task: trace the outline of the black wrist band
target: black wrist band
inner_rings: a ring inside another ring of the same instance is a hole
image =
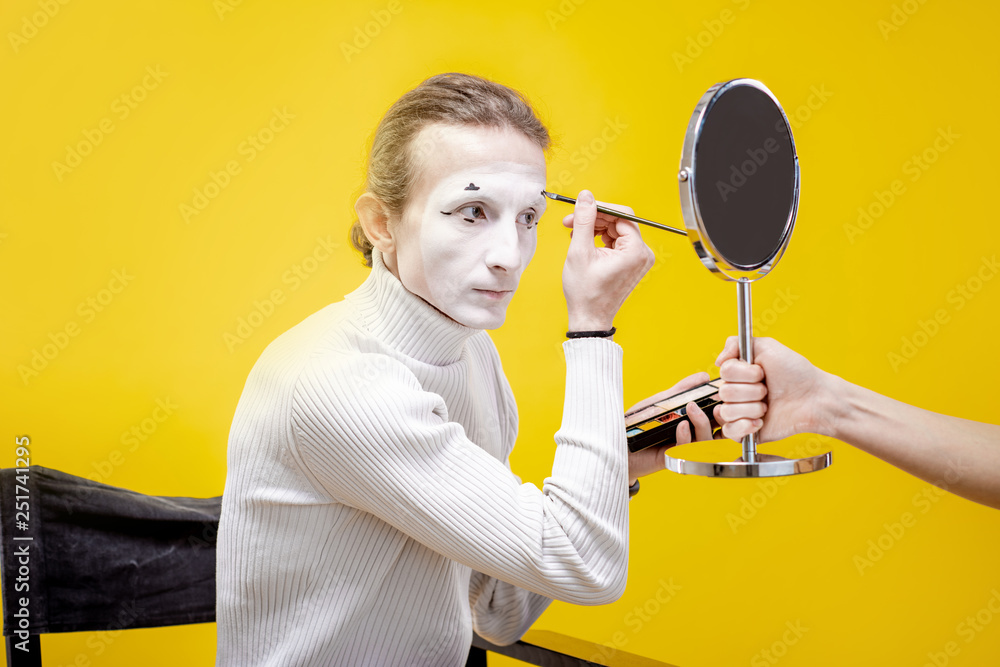
[[[633,485],[629,486],[628,490],[629,494],[629,498],[633,497],[639,492],[640,486],[640,482],[638,477]]]
[[[567,331],[566,337],[572,339],[576,338],[595,337],[605,338],[610,337],[616,332],[616,328],[613,326],[610,330],[604,331]]]

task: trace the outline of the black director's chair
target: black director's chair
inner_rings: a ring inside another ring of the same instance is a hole
[[[3,626],[9,667],[41,666],[39,635],[49,633],[112,630],[211,622],[215,621],[215,551],[221,497],[203,499],[149,496],[41,467],[0,469],[0,568],[2,572]],[[28,502],[27,521],[16,504],[26,495]]]
[[[3,629],[9,667],[41,667],[39,635],[47,633],[114,630],[214,622],[216,535],[222,499],[149,496],[38,466],[0,470],[0,583],[3,607]],[[525,639],[507,647],[494,646],[476,635],[466,667],[485,667],[487,650],[540,666],[627,665],[638,667],[672,667],[662,663],[554,633],[530,631]]]

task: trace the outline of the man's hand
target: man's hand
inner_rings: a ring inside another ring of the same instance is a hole
[[[567,216],[562,223],[573,231],[562,275],[564,293],[567,304],[570,331],[605,331],[611,328],[615,316],[625,300],[654,262],[654,255],[642,240],[637,224],[608,214],[597,212],[595,199],[590,191],[582,190],[577,200],[574,213]],[[602,203],[603,205],[631,213],[631,209]],[[603,247],[595,247],[594,240],[599,235],[603,242]]]
[[[695,403],[691,402],[686,405],[686,412],[694,427],[693,435],[689,423],[685,421],[678,425],[676,432],[676,445],[687,444],[693,441],[712,440],[712,425],[707,415]],[[665,469],[664,452],[674,445],[664,445],[657,447],[651,447],[629,454],[629,483],[632,484],[640,477]],[[701,372],[687,377],[668,389],[644,400],[628,409],[627,413],[645,407],[672,395],[677,394],[705,383],[710,379],[707,373]]]
[[[720,398],[726,403],[715,408],[715,417],[723,427],[724,435],[735,440],[759,428],[759,442],[766,442],[778,440],[800,433],[832,434],[834,416],[831,405],[827,374],[812,365],[808,360],[771,338],[754,338],[754,365],[739,360],[738,338],[730,336],[716,362],[725,383],[720,389]]]

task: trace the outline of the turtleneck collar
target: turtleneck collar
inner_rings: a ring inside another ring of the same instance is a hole
[[[373,249],[371,274],[359,287],[345,297],[358,308],[369,331],[378,338],[393,348],[408,356],[428,364],[442,366],[458,361],[467,339],[480,331],[456,322],[439,311],[423,299],[406,289],[399,280],[385,265],[379,249]]]

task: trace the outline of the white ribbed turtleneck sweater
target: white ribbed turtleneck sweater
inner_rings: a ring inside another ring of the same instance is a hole
[[[582,605],[614,602],[625,588],[628,552],[627,461],[622,399],[622,348],[609,340],[590,338],[564,342],[567,370],[564,411],[553,468],[542,489],[520,482],[507,465],[517,434],[517,408],[489,334],[458,324],[410,292],[385,267],[376,251],[370,277],[343,301],[327,306],[277,338],[266,348],[249,375],[232,423],[217,554],[218,666],[347,665],[464,665],[474,631],[500,645],[517,640],[554,598]]]

